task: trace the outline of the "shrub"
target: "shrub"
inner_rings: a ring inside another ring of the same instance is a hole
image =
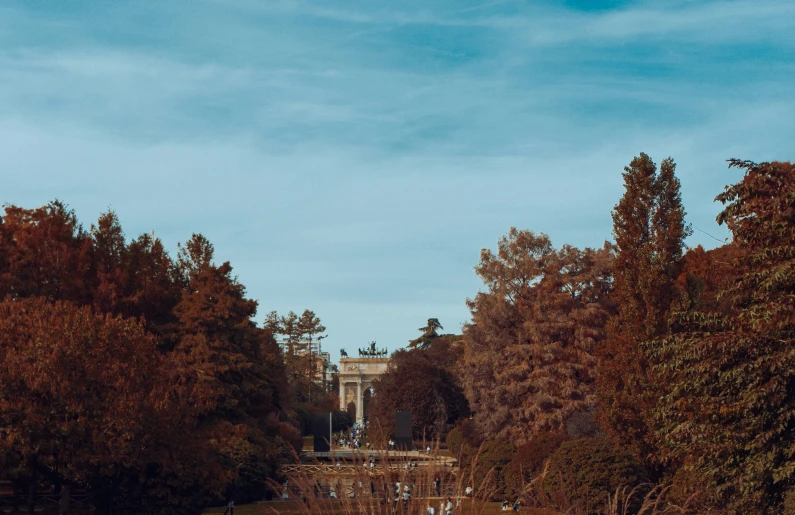
[[[453,456],[461,458],[461,466],[463,467],[468,464],[477,452],[479,447],[483,441],[481,435],[478,431],[473,421],[469,419],[463,419],[447,434],[446,440],[448,448]]]
[[[475,486],[479,485],[486,491],[491,492],[495,499],[503,497],[506,493],[505,469],[514,456],[515,452],[513,445],[505,441],[488,441],[481,446],[479,453],[475,450],[476,458],[472,475]]]
[[[542,471],[545,463],[559,447],[563,443],[570,438],[563,432],[542,432],[517,449],[515,454],[510,462],[506,467],[504,472],[506,489],[505,493],[511,498],[518,498],[527,484],[538,474]]]
[[[446,437],[446,442],[449,450],[454,457],[458,457],[461,452],[462,446],[464,442],[462,429],[458,426],[449,431]]]
[[[547,492],[561,492],[567,501],[586,513],[595,514],[604,507],[609,495],[614,494],[619,487],[633,488],[649,481],[648,472],[629,453],[617,448],[604,438],[583,438],[562,443],[551,457],[548,470],[543,486]],[[640,491],[636,499],[639,504],[646,492]],[[559,505],[560,510],[565,507]]]
[[[668,501],[685,508],[684,513],[690,514],[715,513],[717,509],[714,488],[702,473],[684,468],[679,468],[670,479],[670,487],[667,493],[667,497]]]

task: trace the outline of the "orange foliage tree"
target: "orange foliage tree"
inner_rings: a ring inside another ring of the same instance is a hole
[[[624,170],[625,193],[613,211],[614,234],[617,251],[613,270],[614,280],[613,296],[619,311],[607,324],[607,337],[598,350],[597,394],[599,399],[598,421],[613,439],[646,463],[652,463],[657,459],[652,410],[663,386],[655,376],[640,343],[667,334],[670,306],[678,296],[674,283],[677,277],[685,238],[690,232],[684,221],[685,213],[679,192],[680,184],[675,175],[675,164],[671,158],[662,161],[659,171],[648,155],[641,153]]]
[[[84,380],[98,382],[87,390],[74,389],[69,401],[91,403],[106,387],[88,372],[107,366],[131,367],[119,361],[131,344],[124,339],[131,333],[134,345],[152,345],[160,354],[142,354],[156,363],[151,374],[120,375],[129,381],[129,392],[158,390],[169,408],[140,415],[144,434],[151,440],[142,448],[155,455],[150,462],[130,460],[121,452],[108,454],[103,465],[75,474],[68,472],[65,451],[59,451],[61,473],[53,474],[46,453],[22,460],[25,448],[6,447],[7,453],[0,452],[1,472],[18,483],[34,484],[36,475],[59,484],[79,484],[97,495],[115,498],[120,504],[113,511],[153,512],[175,510],[178,504],[189,511],[212,496],[215,500],[234,494],[238,501],[263,497],[266,478],[275,476],[277,466],[293,458],[292,450],[300,446],[300,437],[288,414],[292,402],[280,350],[270,332],[255,326],[256,302],[245,297],[245,288],[232,276],[230,264],[214,265],[212,244],[197,234],[182,249],[175,263],[169,256],[160,240],[145,234],[127,243],[115,212],[104,213],[86,233],[71,210],[57,201],[33,210],[7,205],[0,221],[0,298],[6,298],[10,309],[34,304],[14,316],[17,326],[30,331],[44,331],[37,316],[50,317],[54,327],[67,327],[59,319],[82,321],[75,331],[47,344],[69,347],[76,361],[60,372],[61,397],[67,395],[81,372]],[[9,387],[0,391],[0,419],[11,420],[20,413],[14,407],[25,398]],[[57,431],[72,431],[70,423],[44,420],[53,426],[36,441],[46,450],[58,446]],[[82,343],[96,337],[107,346],[125,345],[125,352],[109,355]],[[100,412],[124,406],[106,402],[91,404],[94,418],[84,423],[104,424]],[[40,363],[27,350],[31,368],[49,366],[45,359]],[[35,410],[24,414],[29,423],[39,423]],[[128,328],[105,334],[107,324]],[[120,385],[108,384],[108,395],[111,399]],[[15,359],[15,346],[1,359]],[[137,438],[137,426],[131,425],[129,438]],[[85,446],[86,453],[99,452],[94,444]],[[18,438],[7,441],[21,446],[24,442]],[[152,442],[162,443],[160,455]],[[114,435],[115,428],[108,426],[107,435]]]
[[[483,434],[493,438],[505,438],[516,444],[524,443],[541,431],[560,430],[571,414],[594,409],[594,351],[604,336],[604,326],[612,308],[610,304],[612,248],[581,250],[568,246],[555,251],[548,236],[511,228],[510,232],[499,240],[497,254],[484,248],[476,271],[488,289],[467,301],[473,320],[464,327],[461,378],[477,425]]]
[[[227,477],[194,432],[197,419],[214,404],[214,398],[199,389],[195,373],[157,351],[155,339],[135,320],[92,313],[91,309],[60,301],[51,304],[40,298],[9,300],[0,303],[0,417],[0,452],[15,456],[35,482],[37,476],[63,486],[66,496],[71,485],[90,485],[97,491],[111,479],[139,475],[142,471],[158,469],[158,477],[144,479],[151,483],[148,494],[156,496],[165,509],[181,512],[194,510],[209,499],[207,493],[218,495]],[[193,490],[193,498],[156,494],[166,486],[185,491]]]

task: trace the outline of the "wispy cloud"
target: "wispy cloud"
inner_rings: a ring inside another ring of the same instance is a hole
[[[714,224],[714,195],[738,177],[725,169],[725,158],[793,159],[795,40],[788,25],[795,7],[785,1],[641,3],[584,11],[549,3],[440,1],[407,3],[208,0],[185,5],[173,1],[142,5],[78,2],[50,7],[20,2],[0,9],[0,176],[4,185],[0,200],[33,206],[58,196],[73,205],[87,222],[110,204],[117,209],[129,235],[156,230],[171,247],[194,231],[206,232],[265,309],[316,309],[341,344],[378,338],[391,347],[403,344],[429,315],[453,329],[468,316],[463,301],[479,288],[471,269],[482,247],[491,246],[512,225],[550,233],[557,244],[596,245],[610,236],[610,211],[621,193],[620,169],[636,154],[646,150],[657,162],[670,154],[677,160],[690,222],[722,239],[727,232]],[[689,243],[716,244],[698,232]]]

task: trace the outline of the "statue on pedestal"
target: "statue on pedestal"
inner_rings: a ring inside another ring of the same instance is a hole
[[[372,341],[369,346],[363,349],[361,348],[358,349],[359,353],[359,357],[380,358],[386,357],[388,352],[386,348],[380,349],[380,350],[376,348],[376,342]]]

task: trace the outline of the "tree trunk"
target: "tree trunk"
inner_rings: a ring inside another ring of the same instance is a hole
[[[37,478],[34,469],[33,477],[32,477],[28,486],[27,511],[29,514],[33,514],[35,510],[35,503],[37,487]]]
[[[59,514],[62,515],[68,513],[70,504],[71,485],[66,484],[61,487],[59,510]]]
[[[20,503],[20,491],[21,487],[18,480],[14,480],[12,484],[13,486],[12,512],[13,513],[20,513],[19,507]]]

